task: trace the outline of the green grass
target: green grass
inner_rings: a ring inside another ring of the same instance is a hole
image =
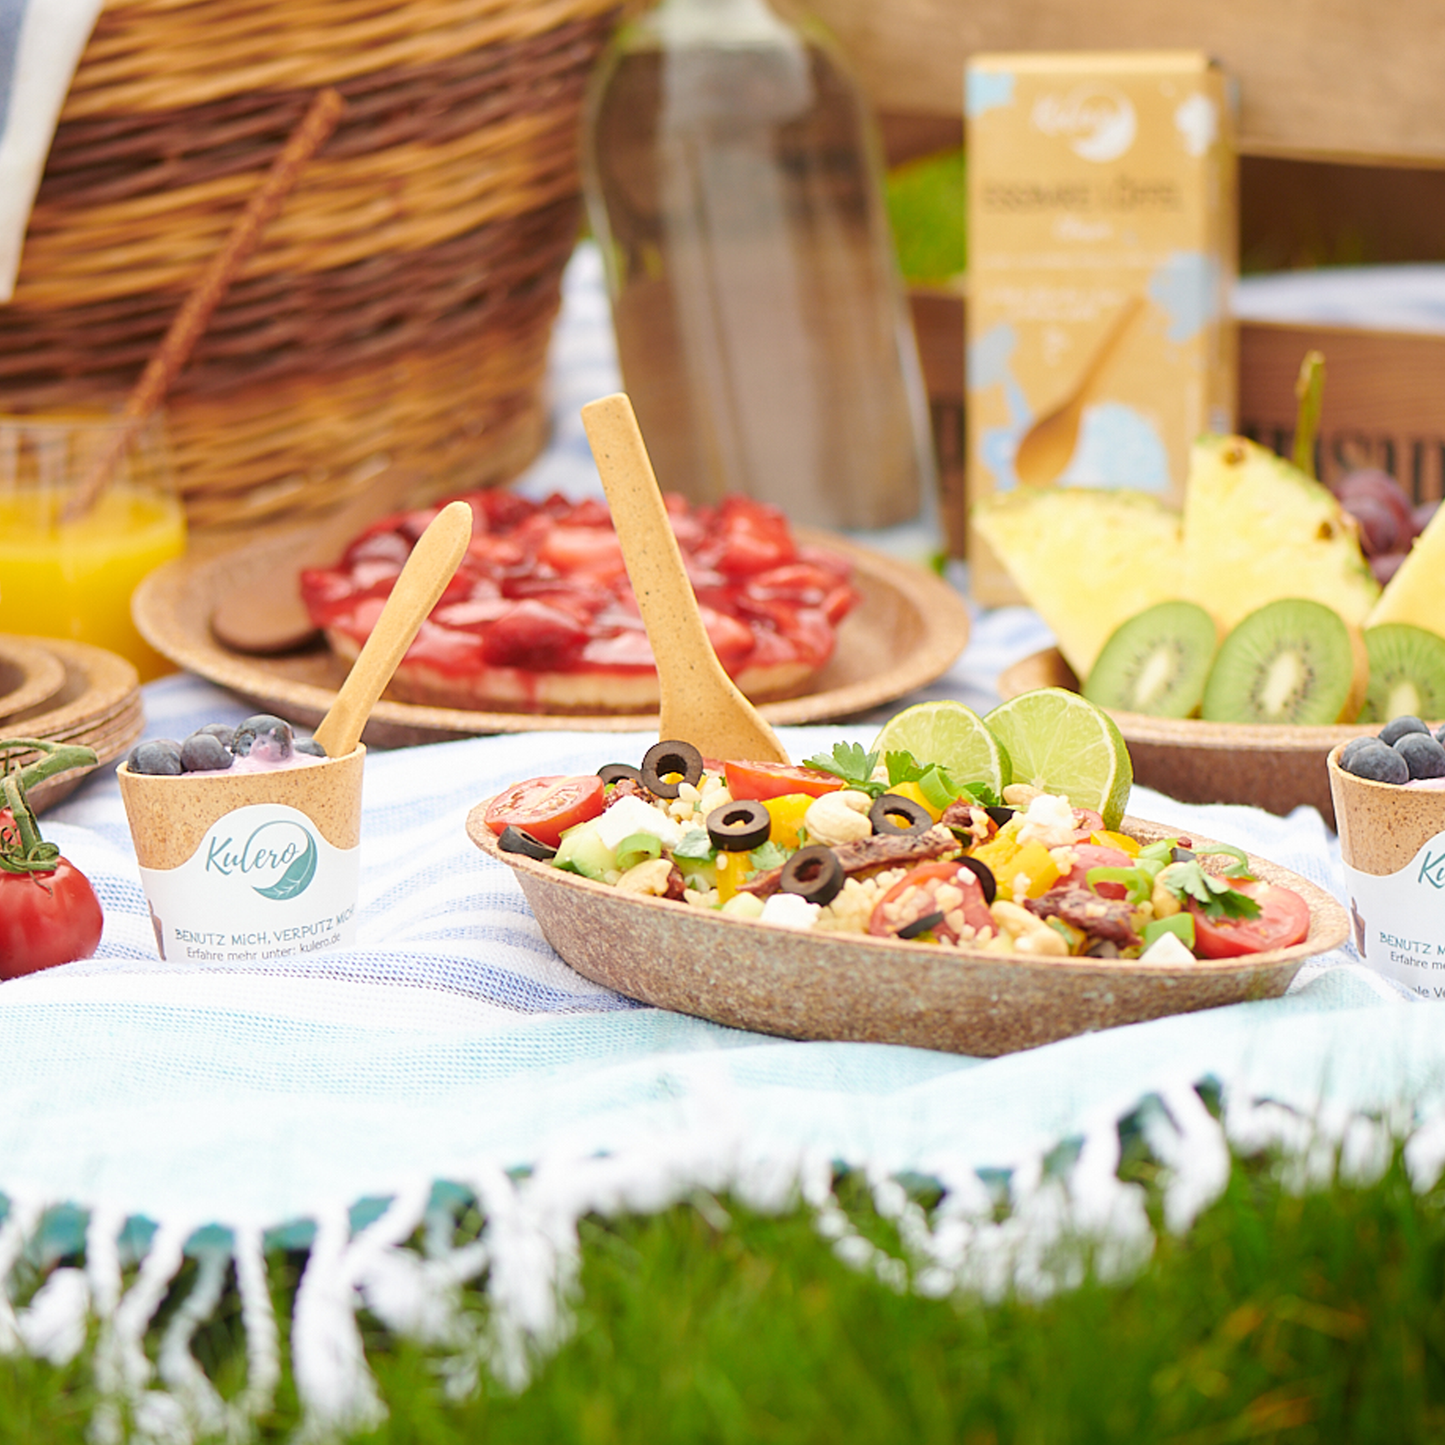
[[[1237,1163],[1226,1193],[1182,1239],[1163,1234],[1148,1268],[1126,1286],[1086,1285],[1041,1304],[931,1300],[894,1294],[836,1261],[803,1214],[761,1218],[725,1201],[728,1218],[682,1206],[652,1218],[584,1222],[582,1292],[574,1336],[519,1396],[488,1382],[462,1407],[445,1403],[434,1359],[366,1322],[369,1356],[392,1415],[369,1440],[412,1442],[796,1442],[885,1441],[1068,1445],[1072,1442],[1394,1442],[1445,1439],[1445,1193],[1416,1196],[1398,1162],[1377,1185],[1292,1196],[1259,1164]],[[85,1370],[0,1360],[0,1441],[66,1445],[84,1440],[88,1403]],[[239,1384],[237,1318],[226,1312],[198,1338],[197,1352],[228,1391]],[[289,1379],[262,1438],[286,1439],[298,1419]],[[886,1240],[889,1226],[869,1217],[863,1190],[844,1181],[843,1200],[868,1233]],[[299,1258],[273,1259],[282,1319]]]

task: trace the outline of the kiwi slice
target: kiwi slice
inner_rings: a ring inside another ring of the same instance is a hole
[[[1364,647],[1357,649],[1349,628],[1335,611],[1310,599],[1281,599],[1265,605],[1241,619],[1220,646],[1204,692],[1201,710],[1203,719],[1220,722],[1325,725],[1352,718],[1359,705]]]
[[[1206,610],[1192,602],[1178,600],[1159,603],[1124,621],[1109,638],[1092,667],[1082,691],[1085,698],[1099,706],[1160,717],[1185,718],[1198,710],[1218,643],[1216,625]]]
[[[1402,623],[1385,623],[1366,629],[1363,636],[1369,657],[1370,673],[1365,701],[1358,720],[1382,724],[1402,715],[1434,720],[1445,718],[1445,638],[1419,627]]]

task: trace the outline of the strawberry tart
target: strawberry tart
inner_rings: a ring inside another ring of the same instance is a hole
[[[644,713],[657,709],[660,697],[653,659],[606,503],[553,496],[537,503],[502,488],[465,495],[474,515],[474,532],[466,557],[398,669],[388,692],[401,701],[471,710],[561,713]],[[669,514],[714,650],[741,690],[756,700],[790,696],[805,691],[833,653],[837,626],[858,600],[848,560],[824,549],[799,544],[779,509],[734,495],[711,507],[691,507],[679,496],[666,497]],[[336,567],[303,571],[300,588],[309,613],[340,658],[353,660],[368,636],[412,547],[437,508],[396,514],[372,525],[351,543]]]

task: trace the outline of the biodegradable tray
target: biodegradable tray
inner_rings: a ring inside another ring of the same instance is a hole
[[[1081,958],[997,957],[932,945],[794,930],[618,890],[501,850],[484,819],[485,800],[468,814],[468,834],[480,849],[513,869],[547,940],[566,962],[585,977],[646,1003],[735,1027],[798,1039],[885,1042],[981,1056],[1001,1055],[1098,1029],[1282,994],[1306,958],[1343,943],[1349,930],[1345,911],[1331,895],[1281,867],[1251,857],[1257,876],[1299,891],[1311,908],[1311,932],[1302,944],[1238,959],[1167,966]],[[1180,831],[1126,817],[1122,828],[1148,842]]]
[[[65,685],[66,673],[63,662],[37,638],[9,634],[0,636],[0,730],[15,716],[39,706],[57,695]]]
[[[0,719],[0,736],[36,738],[52,742],[90,746],[99,756],[94,768],[73,770],[51,777],[28,791],[29,802],[38,813],[71,793],[89,773],[120,759],[140,737],[145,726],[139,680],[134,666],[115,653],[87,644],[64,639],[26,638],[25,642],[47,653],[61,674],[61,683],[32,705]],[[19,764],[32,761],[36,754],[16,756]],[[12,644],[15,638],[0,639],[0,646]]]
[[[1135,781],[1184,802],[1253,805],[1282,816],[1301,804],[1317,808],[1330,828],[1336,825],[1326,760],[1333,747],[1373,729],[1367,724],[1320,726],[1246,725],[1160,718],[1109,710],[1129,746]],[[1005,700],[1033,688],[1055,686],[1078,691],[1078,679],[1055,648],[1024,658],[999,675],[998,690]]]
[[[797,528],[797,539],[843,554],[852,561],[862,600],[840,627],[836,652],[809,692],[790,699],[760,704],[759,711],[774,725],[819,722],[865,712],[935,680],[956,660],[968,639],[969,619],[965,602],[951,586],[928,571],[825,533]],[[329,709],[348,667],[322,643],[278,657],[252,657],[226,648],[213,636],[207,619],[221,594],[262,574],[276,549],[290,545],[286,538],[269,538],[223,552],[188,556],[163,565],[140,584],[131,603],[137,626],[148,642],[172,661],[295,723],[312,727]],[[447,709],[393,701],[384,696],[374,709],[362,738],[370,745],[388,747],[480,734],[543,730],[630,731],[656,729],[657,714],[545,714]]]

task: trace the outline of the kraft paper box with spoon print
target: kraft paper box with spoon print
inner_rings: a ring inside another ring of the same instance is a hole
[[[990,493],[1020,486],[1134,488],[1180,502],[1190,445],[1200,433],[1232,430],[1236,363],[1228,300],[1236,269],[1236,167],[1229,86],[1219,67],[1195,52],[975,55],[965,77],[969,259],[966,357],[967,489],[969,504]],[[980,539],[970,536],[968,557],[973,595],[989,606],[1020,601],[1016,589]]]

